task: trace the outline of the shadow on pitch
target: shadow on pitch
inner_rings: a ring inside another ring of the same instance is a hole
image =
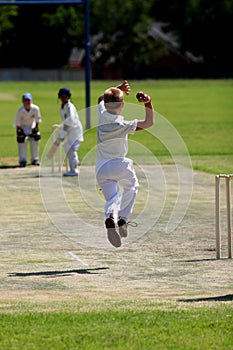
[[[19,168],[19,165],[0,165],[0,169],[8,169]]]
[[[65,276],[69,276],[73,274],[101,274],[100,270],[101,271],[109,269],[108,267],[100,267],[100,268],[80,269],[76,269],[60,271],[49,271],[29,272],[15,272],[7,274],[11,277],[13,276],[16,277],[21,277],[38,276],[51,277]]]
[[[186,299],[180,299],[176,301],[181,302],[185,302],[189,303],[200,302],[208,301],[206,302],[213,301],[220,302],[233,301],[233,294],[229,294],[227,295],[211,297],[200,298]]]
[[[219,259],[215,258],[211,258],[195,259],[185,260],[183,261],[188,263],[201,262],[205,262],[212,261],[216,261],[218,262],[223,260],[227,260],[231,261],[232,260],[227,257],[224,257]]]

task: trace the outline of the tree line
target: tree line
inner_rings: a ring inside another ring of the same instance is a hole
[[[113,76],[118,74],[128,78],[184,77],[201,78],[231,78],[233,74],[231,41],[233,5],[232,0],[148,0],[144,1],[126,0],[90,0],[90,19],[91,61],[94,78],[99,79],[106,77],[109,71]],[[12,6],[1,5],[0,10],[0,68],[19,67],[25,67],[37,69],[60,68],[72,69],[69,65],[69,58],[73,47],[82,50],[85,46],[85,18],[83,5],[30,5]],[[84,55],[79,63],[81,67],[85,65]]]

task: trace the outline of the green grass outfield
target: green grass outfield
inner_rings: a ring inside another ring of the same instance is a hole
[[[152,304],[143,310],[140,303],[134,303],[133,308],[128,305],[111,306],[103,310],[96,310],[68,312],[39,312],[29,313],[24,311],[1,315],[0,338],[1,349],[11,350],[16,349],[31,350],[35,349],[56,350],[142,350],[213,350],[232,349],[232,310],[230,306],[193,308],[177,310],[171,308],[165,309]]]
[[[143,250],[140,246],[125,248],[125,255],[110,251],[106,251],[96,259],[97,268],[109,263],[113,277],[90,270],[85,272],[83,267],[77,271],[76,261],[72,262],[65,256],[59,260],[62,249],[67,250],[72,245],[65,242],[54,228],[50,238],[46,238],[47,219],[39,201],[38,187],[32,187],[31,196],[35,197],[29,201],[28,193],[23,192],[26,185],[19,187],[20,177],[18,173],[9,175],[9,169],[0,169],[2,173],[6,172],[9,179],[2,181],[2,194],[6,192],[3,197],[0,234],[3,257],[0,262],[2,272],[1,279],[7,285],[1,284],[0,311],[0,350],[108,350],[233,350],[233,295],[231,291],[232,283],[225,285],[222,279],[226,272],[232,271],[232,261],[227,259],[217,260],[206,258],[206,253],[214,255],[214,251],[199,250],[200,258],[191,260],[179,255],[171,264],[177,275],[167,273],[170,260],[167,256],[170,246],[164,251],[160,260],[156,254],[145,256],[145,261],[148,271],[142,268],[141,274],[136,281],[138,290],[131,296],[132,288],[122,297],[120,288],[126,279],[129,287],[133,282],[133,271],[122,283],[119,261],[122,270],[134,269],[137,274],[137,259],[144,259]],[[172,123],[182,137],[189,151],[194,169],[212,173],[233,173],[233,80],[193,80],[163,80],[130,81],[132,92],[125,102],[136,103],[135,94],[141,89],[152,96],[156,111]],[[1,132],[0,147],[0,165],[17,165],[17,147],[14,129],[12,125],[17,108],[21,105],[21,95],[28,91],[33,94],[35,103],[40,106],[43,119],[41,126],[41,154],[51,133],[51,125],[60,121],[57,93],[61,86],[68,86],[72,92],[72,100],[80,112],[85,108],[85,86],[83,82],[0,82],[0,128]],[[169,154],[163,146],[146,132],[139,132],[132,138],[147,146],[163,164],[171,161]],[[94,81],[91,85],[91,103],[94,107],[101,92],[111,85],[115,85],[120,82]],[[85,141],[80,148],[81,160],[95,144],[95,128],[85,131]],[[146,298],[140,297],[140,292],[143,288],[142,278],[144,273],[148,275],[144,282],[150,284],[159,277],[157,289],[149,289]],[[195,268],[203,265],[205,269],[200,274],[203,280],[202,289],[195,288]],[[115,294],[119,298],[112,301],[108,287],[104,284],[113,281],[117,281]],[[197,232],[205,238],[205,229],[198,231],[198,227],[189,237],[189,246],[198,245],[194,238]],[[179,280],[180,274],[187,275],[189,271],[192,277],[185,289]],[[166,285],[166,279],[172,279],[173,286],[169,290],[173,297],[169,299],[163,289]],[[30,183],[36,184],[37,178],[30,176],[30,169],[26,168],[23,178]],[[14,271],[27,274],[26,265],[29,272],[27,277],[9,277]],[[154,271],[149,269],[152,257],[157,262],[155,274],[148,277]],[[92,251],[79,248],[78,253],[90,258]],[[216,279],[209,285],[210,271],[216,270]],[[157,240],[148,248],[148,252],[156,251]],[[22,222],[23,218],[23,204],[27,210],[25,214],[29,220]],[[184,294],[177,300],[177,290],[180,288]],[[181,231],[181,250],[186,236]],[[186,265],[186,270],[179,270],[181,260]],[[52,250],[50,259],[46,260],[46,251]],[[85,125],[85,113],[81,113],[83,125]],[[56,245],[53,251],[51,247],[52,241]],[[97,280],[101,288],[96,291]],[[131,151],[133,157],[138,149]],[[56,276],[46,273],[51,270]],[[193,212],[195,217],[192,222],[199,221]],[[204,187],[200,187],[200,197]],[[192,227],[188,226],[186,230],[191,231]],[[4,207],[6,201],[9,209]],[[59,251],[56,257],[55,248]],[[92,125],[95,117],[93,113]],[[165,249],[160,246],[158,250]]]
[[[233,80],[149,80],[147,81],[131,81],[131,95],[124,100],[130,103],[137,103],[135,95],[139,90],[143,90],[152,96],[155,110],[169,121],[176,129],[183,139],[191,156],[194,169],[214,173],[231,173],[233,161],[233,147],[232,143],[233,127]],[[68,86],[72,92],[72,100],[79,111],[83,111],[85,107],[85,82],[0,82],[0,108],[1,152],[0,159],[2,166],[10,159],[17,163],[17,146],[15,138],[15,131],[12,125],[16,111],[21,103],[21,96],[25,91],[29,91],[33,94],[34,102],[40,106],[43,119],[40,129],[42,136],[40,153],[42,153],[45,145],[51,134],[52,124],[60,123],[59,104],[57,93],[61,86]],[[170,161],[168,151],[160,142],[143,131],[133,136],[133,140],[145,145],[159,158],[160,162],[165,163]],[[98,96],[109,86],[114,86],[120,82],[114,81],[92,81],[91,86],[91,104],[92,108],[91,119],[91,126],[95,125],[96,121],[95,108]],[[81,160],[95,144],[95,128],[85,131],[85,141],[80,148],[80,154]],[[85,112],[81,112],[82,122],[85,128]]]

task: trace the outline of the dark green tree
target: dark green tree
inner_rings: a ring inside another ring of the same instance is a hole
[[[153,71],[157,64],[167,58],[172,68],[174,64],[174,55],[179,58],[186,72],[185,76],[194,77],[233,77],[233,56],[230,39],[233,20],[233,0],[179,0],[175,1],[167,0],[149,0],[141,2],[133,0],[90,0],[91,48],[91,58],[94,72],[97,77],[102,77],[103,69],[110,68],[114,71],[121,71],[122,76],[129,78],[153,77]],[[1,67],[18,67],[22,66],[36,68],[63,67],[67,65],[69,55],[73,47],[85,48],[84,15],[84,5],[39,5],[13,6],[0,6],[0,61]],[[163,28],[163,35],[153,36],[150,31],[156,22],[166,24]],[[166,40],[174,36],[176,45],[172,47],[172,40]],[[180,76],[185,73],[181,69]]]
[[[152,5],[153,1],[136,2],[132,0],[119,0],[106,2],[102,0],[96,0],[91,2],[91,30],[92,34],[101,34],[98,41],[92,43],[92,57],[93,61],[96,65],[100,64],[110,66],[114,68],[121,68],[125,77],[129,77],[134,76],[138,77],[145,76],[151,64],[159,59],[162,55],[166,54],[166,49],[160,41],[154,42],[148,35],[149,29],[154,20],[151,14]]]
[[[2,5],[0,8],[0,61],[2,66],[6,66],[9,61],[14,61],[10,59],[13,55],[14,58],[14,45],[15,37],[14,33],[15,23],[15,19],[18,15],[18,7],[13,5],[11,6],[6,6]]]

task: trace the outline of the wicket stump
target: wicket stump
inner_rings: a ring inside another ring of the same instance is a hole
[[[62,170],[62,153],[61,144],[60,144],[57,151],[58,165],[58,171],[61,172]],[[52,127],[52,143],[54,143],[56,139],[56,130],[61,126],[57,124],[54,124]],[[55,156],[54,154],[51,161],[52,173],[54,173],[55,169]],[[68,161],[66,157],[65,160],[66,171],[68,171]]]
[[[215,205],[216,227],[216,258],[219,259],[221,258],[221,244],[220,211],[221,213],[220,206],[220,188],[221,178],[225,178],[226,196],[226,204],[227,226],[227,232],[228,254],[228,258],[232,259],[232,232],[231,211],[231,185],[230,181],[233,176],[233,174],[220,174],[215,176]]]

